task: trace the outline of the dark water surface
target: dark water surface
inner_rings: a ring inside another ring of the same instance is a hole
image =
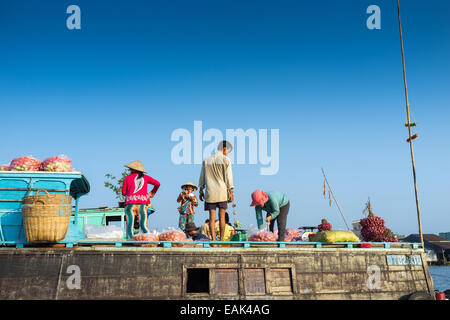
[[[432,277],[434,286],[434,290],[438,290],[441,292],[446,291],[444,290],[450,289],[450,266],[429,266],[429,270],[431,277]]]

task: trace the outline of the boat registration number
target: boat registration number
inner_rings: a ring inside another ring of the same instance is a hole
[[[387,265],[401,265],[399,266],[407,265],[412,265],[416,266],[418,265],[422,265],[422,260],[420,255],[413,255],[409,256],[401,255],[388,255],[386,256],[387,260]]]

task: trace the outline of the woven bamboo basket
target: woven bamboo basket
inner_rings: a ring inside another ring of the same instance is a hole
[[[58,242],[64,239],[67,233],[71,215],[72,205],[72,198],[70,195],[60,194],[50,194],[45,190],[38,190],[35,195],[24,197],[22,203],[22,210],[25,234],[27,242]],[[38,194],[43,191],[47,194]]]

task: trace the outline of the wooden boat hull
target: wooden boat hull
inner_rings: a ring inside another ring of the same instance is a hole
[[[293,299],[298,300],[333,299],[372,300],[387,299],[405,299],[413,293],[423,291],[433,296],[433,285],[422,248],[244,248],[234,247],[212,248],[174,247],[170,248],[158,247],[145,248],[133,247],[78,246],[71,248],[0,248],[0,299],[197,299],[238,299],[242,300],[265,299]]]

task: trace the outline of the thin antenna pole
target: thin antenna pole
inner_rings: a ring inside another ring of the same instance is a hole
[[[339,205],[329,184],[324,171],[323,168],[321,168],[324,178],[333,198],[340,213],[348,230],[350,230],[350,229],[341,210]]]
[[[405,61],[404,52],[402,31],[401,24],[400,11],[400,7],[399,0],[397,0],[398,18],[401,49],[402,56],[403,76],[405,92],[406,105],[406,109],[408,125],[408,129],[410,149],[412,168],[414,183],[415,197],[417,212],[420,239],[422,247],[424,246],[422,230],[420,210],[418,195],[417,179],[416,176],[415,163],[413,147],[413,141],[411,133],[410,118],[410,113],[408,95],[406,75]]]

